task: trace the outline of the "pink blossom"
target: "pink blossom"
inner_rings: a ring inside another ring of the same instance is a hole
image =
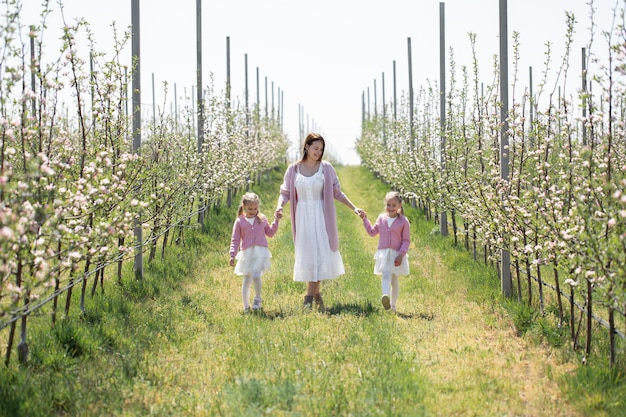
[[[5,226],[0,229],[0,237],[7,240],[11,240],[13,238],[14,234],[13,230],[10,228],[6,226]]]

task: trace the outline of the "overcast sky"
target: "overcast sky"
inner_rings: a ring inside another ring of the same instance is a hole
[[[440,0],[341,1],[337,0],[226,0],[202,3],[203,60],[204,84],[208,84],[212,72],[216,91],[224,90],[226,75],[226,38],[230,37],[232,97],[243,102],[245,82],[244,56],[248,55],[250,101],[256,100],[256,68],[259,68],[262,96],[265,78],[283,91],[285,129],[292,143],[298,140],[298,107],[302,106],[310,128],[317,127],[344,164],[359,164],[359,159],[354,149],[354,141],[360,134],[362,94],[370,88],[370,99],[373,104],[375,78],[379,103],[381,99],[382,74],[385,73],[386,99],[391,100],[393,62],[396,61],[398,95],[408,90],[407,38],[411,38],[413,61],[413,82],[416,89],[430,81],[439,82],[439,20]],[[142,102],[152,106],[152,73],[155,78],[159,95],[162,81],[177,85],[178,96],[190,95],[195,82],[196,58],[196,0],[150,0],[141,2],[141,40]],[[569,85],[580,86],[581,49],[589,44],[591,22],[588,0],[508,0],[509,46],[513,31],[520,32],[520,85],[527,82],[529,65],[533,67],[534,81],[538,80],[543,69],[547,42],[551,43],[554,73],[564,52],[566,10],[575,13],[577,21]],[[471,66],[469,32],[475,33],[482,77],[491,80],[493,56],[498,53],[499,0],[448,0],[444,2],[445,12],[446,48],[454,50],[457,67]],[[81,16],[89,22],[100,51],[111,51],[111,23],[115,22],[118,29],[127,29],[131,20],[131,0],[63,0],[65,20],[70,22]],[[600,32],[609,29],[613,23],[613,10],[620,2],[616,0],[595,0],[597,32],[591,49],[598,54],[606,54],[606,41]],[[48,17],[45,43],[50,46],[49,57],[54,58],[61,21],[57,0],[51,0],[55,12]],[[22,25],[39,24],[40,0],[23,0]]]

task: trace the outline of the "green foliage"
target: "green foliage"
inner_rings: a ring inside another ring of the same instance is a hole
[[[72,358],[76,358],[88,354],[90,351],[89,343],[84,333],[84,326],[80,326],[80,323],[76,323],[67,321],[63,321],[54,327],[54,334],[61,347],[65,352],[66,355]]]
[[[626,376],[624,372],[626,364],[622,363],[612,369],[608,369],[605,365],[594,361],[594,363],[590,363],[585,366],[578,367],[569,378],[564,381],[566,385],[568,397],[580,405],[582,411],[585,415],[589,415],[607,417],[620,417],[624,415],[624,411],[626,407]]]
[[[524,303],[514,302],[510,302],[508,305],[508,310],[510,313],[518,335],[523,335],[536,325],[536,320],[538,316],[538,310]]]

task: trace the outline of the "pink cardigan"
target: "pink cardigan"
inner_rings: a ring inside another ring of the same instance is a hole
[[[334,168],[329,162],[321,160],[321,164],[324,177],[323,200],[324,217],[331,250],[337,251],[339,247],[338,232],[334,199],[345,203],[349,200],[342,191],[339,182],[338,177]],[[291,201],[291,210],[290,212],[293,238],[295,242],[296,233],[295,214],[297,209],[298,199],[295,187],[296,174],[298,173],[298,162],[291,163],[285,172],[283,183],[280,188],[280,195],[278,201],[278,206],[283,207],[287,202]]]
[[[231,257],[235,257],[241,248],[241,251],[253,246],[261,246],[268,247],[266,236],[270,237],[274,236],[278,228],[278,220],[276,220],[270,225],[265,216],[261,216],[261,222],[256,218],[252,225],[247,221],[245,216],[241,215],[234,222],[229,253]]]
[[[364,217],[363,222],[364,226],[369,235],[373,237],[377,234],[380,234],[379,238],[378,249],[382,249],[391,248],[398,251],[400,255],[405,255],[407,253],[410,243],[410,225],[408,219],[400,213],[389,228],[387,221],[388,217],[388,213],[381,213],[378,217],[374,226],[372,226],[368,219]]]

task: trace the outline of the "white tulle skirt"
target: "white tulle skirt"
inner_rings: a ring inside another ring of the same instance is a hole
[[[395,267],[394,261],[398,254],[398,251],[390,248],[376,250],[374,257],[375,261],[374,272],[377,275],[381,275],[385,272],[390,272],[397,276],[408,275],[409,271],[408,254],[404,256],[400,265]]]
[[[263,246],[252,246],[237,253],[236,258],[237,262],[233,272],[237,275],[249,275],[255,273],[260,273],[262,274],[270,268],[271,264],[270,260],[271,254],[268,248]]]

